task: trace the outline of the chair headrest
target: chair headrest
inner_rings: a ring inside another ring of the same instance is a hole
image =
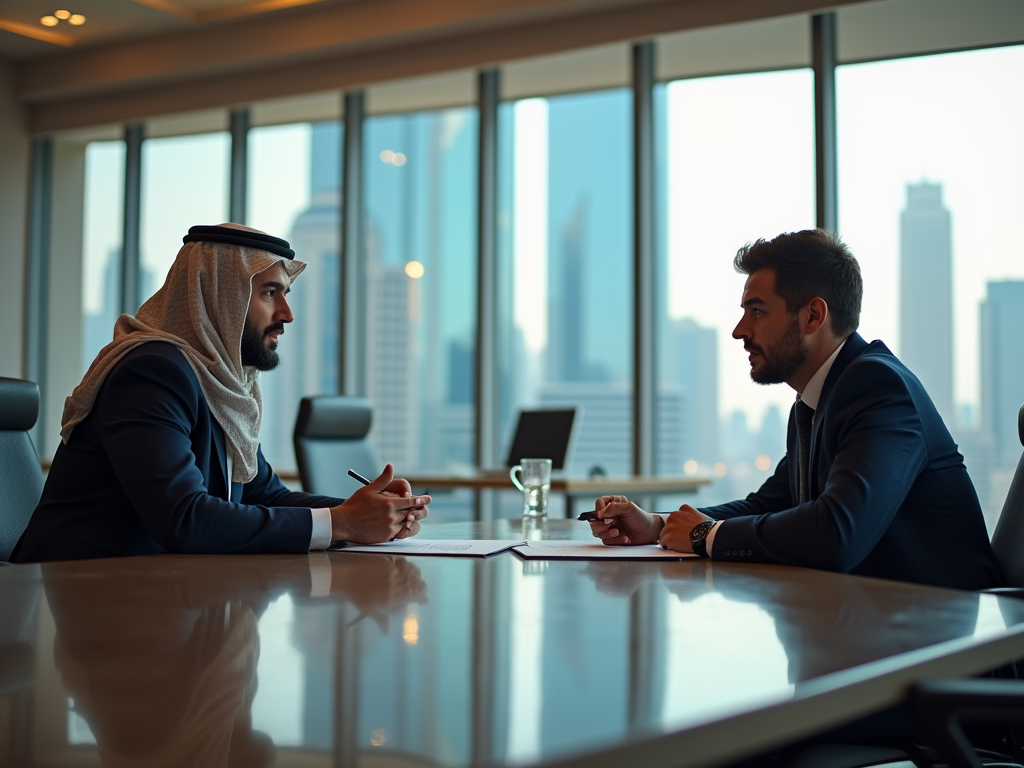
[[[323,395],[302,398],[294,434],[298,438],[331,439],[343,439],[352,440],[364,438],[369,433],[372,421],[372,403],[368,398],[330,395]]]
[[[38,417],[39,409],[39,389],[36,383],[22,380],[0,377],[0,430],[9,430],[26,431],[33,428]]]

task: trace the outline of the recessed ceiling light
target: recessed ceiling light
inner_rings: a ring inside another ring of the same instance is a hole
[[[76,26],[83,25],[86,21],[86,16],[79,14],[73,14],[68,20],[69,24]]]
[[[71,13],[66,10],[56,10],[53,15],[57,18],[63,20],[67,20],[71,17]]]
[[[40,18],[40,23],[45,26],[50,27],[56,26],[59,23],[57,18],[51,15],[47,15]]]

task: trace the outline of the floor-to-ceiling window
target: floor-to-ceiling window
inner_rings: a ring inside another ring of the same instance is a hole
[[[579,477],[593,472],[619,476],[630,474],[632,461],[632,131],[631,92],[626,88],[543,98],[523,99],[502,104],[499,113],[499,334],[498,365],[500,436],[499,457],[504,458],[519,409],[571,406],[577,408],[576,442],[565,472]]]
[[[142,162],[140,254],[141,264],[141,301],[148,299],[163,283],[169,268],[182,245],[182,239],[192,225],[224,223],[228,217],[228,188],[230,137],[226,132],[148,139],[143,143]]]
[[[288,240],[299,259],[308,265],[295,282],[288,299],[295,319],[286,329],[279,346],[281,366],[261,376],[264,409],[260,440],[265,457],[276,470],[294,471],[296,466],[292,437],[299,401],[303,396],[337,393],[339,334],[339,262],[342,123],[333,121],[252,128],[248,137],[248,225]]]
[[[112,340],[113,326],[119,314],[119,275],[123,225],[125,169],[125,145],[123,141],[91,142],[86,148],[84,210],[81,346],[82,372],[86,370],[102,347]]]
[[[764,387],[752,382],[742,343],[730,336],[740,316],[739,306],[745,276],[735,273],[732,262],[737,250],[745,243],[815,226],[813,77],[809,69],[678,80],[656,87],[656,216],[662,310],[658,333],[658,473],[711,476],[713,485],[701,489],[697,502],[705,504],[742,497],[759,486],[785,453],[785,422],[795,393],[783,385]]]
[[[365,122],[364,264],[365,288],[366,387],[375,409],[370,438],[381,462],[392,462],[400,473],[423,471],[466,471],[474,462],[474,375],[476,302],[477,112],[473,107],[370,117]],[[437,510],[450,505],[449,514],[471,515],[468,496],[446,494],[435,497]]]
[[[882,339],[920,378],[960,446],[992,530],[1021,451],[1017,430],[1017,410],[1024,401],[1024,371],[1018,338],[1024,318],[1024,194],[1024,144],[1020,139],[1024,105],[1017,96],[1024,88],[1024,45],[842,66],[837,71],[839,191],[839,230],[861,263],[865,281],[861,333],[868,339]]]

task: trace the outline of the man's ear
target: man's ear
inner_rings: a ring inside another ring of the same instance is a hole
[[[827,303],[821,297],[815,297],[806,305],[807,319],[804,328],[806,335],[814,333],[827,323],[830,325],[830,321]]]

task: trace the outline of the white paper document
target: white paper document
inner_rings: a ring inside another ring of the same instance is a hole
[[[364,553],[469,557],[485,557],[505,551],[524,542],[515,540],[419,540],[415,538],[410,538],[370,545],[346,545],[342,547],[332,546],[331,551],[339,551],[347,553]]]
[[[624,560],[659,559],[675,559],[698,558],[695,554],[666,550],[657,544],[630,546],[607,546],[603,544],[563,540],[547,540],[543,541],[529,541],[514,547],[514,552],[527,559],[601,559]]]

